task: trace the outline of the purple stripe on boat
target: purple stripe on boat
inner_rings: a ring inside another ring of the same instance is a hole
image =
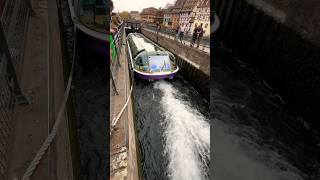
[[[135,71],[134,75],[135,73],[135,77],[136,76],[142,79],[149,80],[160,80],[167,79],[171,79],[176,76],[176,73],[169,74],[163,75],[147,75],[141,74]]]

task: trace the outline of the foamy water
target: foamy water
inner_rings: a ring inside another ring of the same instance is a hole
[[[154,84],[155,88],[160,90],[163,94],[160,105],[164,111],[164,115],[165,117],[161,123],[164,130],[165,148],[165,153],[169,161],[168,168],[169,178],[173,180],[196,180],[209,179],[208,175],[206,171],[209,167],[210,155],[210,125],[202,114],[195,109],[187,102],[179,98],[179,92],[170,84],[163,81],[159,81]]]

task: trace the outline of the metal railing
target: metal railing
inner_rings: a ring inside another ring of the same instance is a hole
[[[118,93],[116,85],[116,79],[117,79],[116,75],[119,67],[121,67],[119,56],[122,50],[123,37],[124,33],[124,27],[123,22],[119,27],[119,29],[117,33],[114,36],[110,35],[110,68],[111,78],[113,90],[115,94],[119,94]]]
[[[2,14],[0,18],[0,179],[6,179],[6,173],[8,165],[8,158],[10,142],[14,109],[14,105],[19,103],[22,97],[19,85],[20,73],[20,68],[22,63],[24,51],[24,38],[26,30],[26,24],[28,19],[29,7],[25,0],[7,0]]]
[[[23,60],[24,48],[24,40],[25,40],[24,36],[25,34],[28,16],[29,15],[30,5],[28,4],[29,0],[7,0],[6,3],[3,13],[0,19],[3,27],[11,55],[13,64],[17,74],[18,79],[20,82],[22,60]]]
[[[177,39],[177,34],[175,29],[169,28],[165,28],[165,27],[160,29],[159,33],[162,33],[168,36],[168,38],[173,39]],[[206,36],[203,36],[201,40],[199,46],[200,44],[200,50],[206,48],[210,48],[210,37]],[[192,43],[192,32],[188,31],[190,32],[185,32],[183,37],[183,41],[185,41],[189,43]],[[149,24],[145,24],[143,28],[147,30],[149,30],[157,32],[159,30],[156,27],[156,26]]]
[[[5,54],[1,48],[0,53],[0,179],[5,179],[5,176],[7,168],[8,158],[7,160],[8,154],[8,145],[10,144],[9,139],[12,127],[13,105],[14,96],[8,80],[7,72],[8,58]]]

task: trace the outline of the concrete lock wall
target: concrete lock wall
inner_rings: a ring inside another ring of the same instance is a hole
[[[216,5],[217,9],[217,13],[220,19],[220,27],[217,33],[217,38],[227,47],[237,51],[241,55],[247,58],[247,60],[259,70],[260,75],[288,102],[292,105],[303,118],[312,124],[316,129],[320,130],[320,113],[319,109],[320,99],[320,28],[320,5],[317,1],[307,0],[290,1],[288,0],[279,1],[271,0],[218,0]]]
[[[210,76],[210,55],[192,47],[184,46],[180,43],[174,40],[161,36],[159,36],[158,40],[158,44],[174,54],[176,58],[177,64],[180,68],[179,73],[188,80],[203,97],[208,101],[209,101],[210,90],[209,86]],[[148,31],[142,30],[142,33],[148,38],[157,43],[157,35]]]

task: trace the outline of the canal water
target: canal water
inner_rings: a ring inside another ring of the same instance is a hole
[[[92,53],[84,53],[76,60],[74,78],[73,82],[74,90],[73,88],[76,115],[77,137],[80,154],[80,176],[85,180],[95,180],[100,179],[107,180],[109,172],[109,163],[108,159],[109,153],[107,150],[109,145],[108,144],[109,120],[109,116],[108,112],[109,106],[109,94],[107,90],[108,84],[106,63],[103,58],[94,56]],[[96,62],[103,62],[100,64]]]
[[[213,131],[212,135],[213,141],[213,179],[220,180],[315,180],[320,180],[320,135],[301,118],[295,112],[288,104],[261,79],[255,69],[246,64],[244,60],[228,49],[217,49],[213,55],[215,60],[212,68],[213,74],[211,88],[211,111]]]
[[[136,79],[134,87],[135,108],[137,121],[137,128],[140,150],[143,178],[147,180],[165,180],[169,179],[176,180],[204,180],[209,179],[210,155],[210,133],[209,110],[209,105],[194,89],[190,84],[179,76],[171,81],[158,81],[150,83]]]
[[[80,166],[80,178],[84,180],[108,180],[109,168],[109,152],[107,151],[109,146],[108,134],[109,130],[109,104],[108,81],[107,74],[108,70],[106,58],[99,55],[95,52],[91,52],[87,49],[80,49],[79,32],[78,33],[77,47],[72,88],[72,96],[76,117],[75,121],[76,127],[76,138],[79,148],[79,154],[75,154],[75,156],[81,156],[77,160],[81,161],[75,166]],[[67,50],[70,60],[73,59],[73,43],[74,39],[73,28],[73,23],[70,12],[68,1],[63,0],[59,0],[59,11],[63,25],[64,31],[63,31]],[[74,167],[76,172],[78,173],[78,167]]]

